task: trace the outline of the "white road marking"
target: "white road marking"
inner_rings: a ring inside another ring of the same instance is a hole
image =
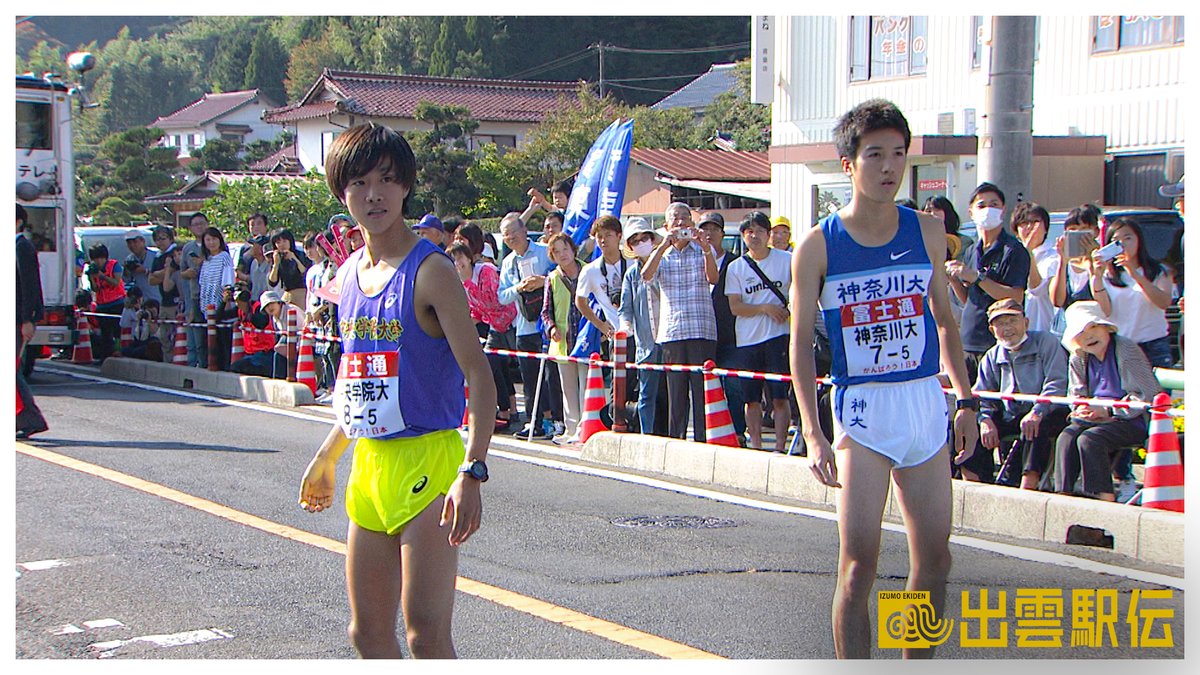
[[[762,510],[793,514],[836,522],[836,512],[785,505],[616,471],[580,465],[490,448],[489,455],[568,472],[605,478]],[[1001,543],[964,535],[951,535],[950,543],[1028,561],[1123,577],[1136,581],[1160,585],[1186,591],[1183,578],[1134,569],[1040,549]],[[217,397],[61,370],[46,369],[59,374],[105,383],[128,386],[154,392],[202,400],[279,415],[331,424],[332,418]],[[504,438],[506,444],[535,448],[542,453],[578,460],[578,453],[534,444],[514,438]],[[882,529],[904,534],[906,530],[902,524],[883,522]]]
[[[63,560],[52,559],[46,560],[18,563],[17,566],[27,571],[40,571],[52,569],[59,567],[67,566],[69,563]]]
[[[111,658],[116,650],[128,644],[143,642],[159,647],[175,647],[233,638],[232,634],[217,628],[196,630],[164,635],[150,635],[121,640],[92,643],[89,648],[98,658]]]
[[[49,632],[54,635],[62,635],[80,633],[84,631],[84,629],[72,624],[67,624],[50,630]]]
[[[94,629],[116,627],[124,626],[124,624],[115,619],[107,618],[105,619],[100,619],[84,622],[83,626],[88,629]]]

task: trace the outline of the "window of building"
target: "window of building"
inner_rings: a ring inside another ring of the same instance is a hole
[[[980,69],[982,60],[984,28],[982,16],[971,16],[971,34],[973,38],[971,42],[971,69],[976,70]]]
[[[851,81],[912,76],[925,73],[927,64],[927,16],[852,16],[850,28],[851,44]]]
[[[1184,16],[1136,15],[1123,16],[1111,15],[1093,17],[1093,53],[1102,53],[1133,49],[1161,47],[1184,44]]]

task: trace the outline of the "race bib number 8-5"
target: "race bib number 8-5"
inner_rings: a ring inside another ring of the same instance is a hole
[[[343,433],[349,438],[379,438],[403,431],[406,427],[399,405],[398,352],[347,353],[342,356],[334,389],[333,406]]]

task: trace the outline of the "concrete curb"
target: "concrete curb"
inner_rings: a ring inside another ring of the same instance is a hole
[[[218,371],[210,371],[196,368],[129,358],[108,358],[100,366],[101,374],[111,378],[199,392],[266,403],[280,406],[295,407],[315,403],[312,392],[306,385],[282,380]]]
[[[952,524],[958,530],[1063,544],[1070,526],[1077,525],[1104,529],[1114,537],[1114,551],[1140,560],[1183,567],[1184,555],[1184,514],[1067,496],[956,480],[952,484]],[[582,460],[668,475],[678,478],[833,507],[838,493],[814,480],[805,458],[635,434],[597,433],[582,447]],[[885,514],[899,520],[900,513],[894,490],[890,492]]]

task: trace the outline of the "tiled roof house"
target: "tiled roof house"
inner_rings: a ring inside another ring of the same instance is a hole
[[[162,142],[164,146],[177,148],[180,159],[190,158],[192,151],[204,146],[207,141],[216,139],[233,140],[247,145],[258,140],[273,140],[280,134],[281,129],[262,120],[262,113],[277,104],[263,97],[258,90],[232,92],[205,94],[202,98],[169,115],[159,118],[148,126],[161,129],[165,134]]]
[[[575,97],[576,83],[453,78],[356,72],[326,69],[299,102],[265,112],[265,122],[290,127],[295,133],[295,156],[304,171],[323,165],[325,153],[337,134],[351,126],[372,120],[399,131],[428,130],[430,126],[415,119],[415,109],[420,102],[427,101],[440,105],[457,105],[467,107],[479,125],[471,140],[473,149],[490,142],[505,147],[519,147],[533,128],[567,101]]]

